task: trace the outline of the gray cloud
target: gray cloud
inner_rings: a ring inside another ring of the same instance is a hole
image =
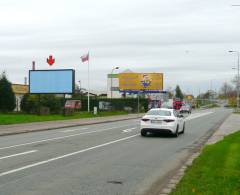
[[[0,2],[0,71],[6,70],[12,82],[23,83],[23,78],[31,67],[31,61],[35,60],[39,69],[55,68],[75,68],[77,73],[76,78],[82,81],[83,85],[87,86],[87,65],[80,62],[80,56],[90,50],[90,57],[91,73],[95,76],[90,85],[94,89],[106,90],[106,74],[110,72],[113,66],[120,66],[122,70],[129,68],[134,71],[157,72],[164,72],[166,88],[170,86],[174,87],[179,83],[186,92],[198,93],[200,87],[202,91],[209,89],[210,79],[217,90],[223,81],[230,81],[234,74],[231,67],[236,65],[236,56],[227,52],[232,49],[240,51],[240,31],[239,22],[240,12],[239,8],[230,6],[237,1],[221,0],[203,1],[185,0],[158,1],[154,0],[115,0],[111,1],[107,0],[70,1],[62,0],[43,1],[39,2],[28,0],[19,1],[15,0]],[[45,60],[50,53],[56,57],[56,64],[52,67],[48,67]]]

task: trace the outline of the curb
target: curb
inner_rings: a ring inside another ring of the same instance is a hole
[[[50,130],[61,129],[71,127],[75,127],[79,126],[90,125],[106,123],[121,121],[136,119],[141,118],[141,116],[138,116],[130,118],[117,119],[102,121],[97,121],[85,122],[81,124],[75,124],[63,126],[55,127],[46,128],[31,130],[24,130],[13,132],[9,132],[1,133],[0,131],[0,136],[4,136],[20,134],[27,133],[35,132],[46,131]],[[49,122],[48,120],[47,122]]]

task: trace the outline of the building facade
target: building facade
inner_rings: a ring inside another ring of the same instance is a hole
[[[107,98],[121,98],[122,96],[122,95],[119,91],[119,83],[118,74],[108,74],[107,77]]]

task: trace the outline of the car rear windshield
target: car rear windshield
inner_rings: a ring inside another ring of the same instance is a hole
[[[147,112],[147,115],[151,115],[166,116],[171,116],[171,112],[170,111],[162,110],[151,110]]]

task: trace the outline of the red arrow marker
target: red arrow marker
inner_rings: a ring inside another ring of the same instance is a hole
[[[47,57],[47,62],[50,66],[54,64],[55,60],[51,54],[48,59]]]

